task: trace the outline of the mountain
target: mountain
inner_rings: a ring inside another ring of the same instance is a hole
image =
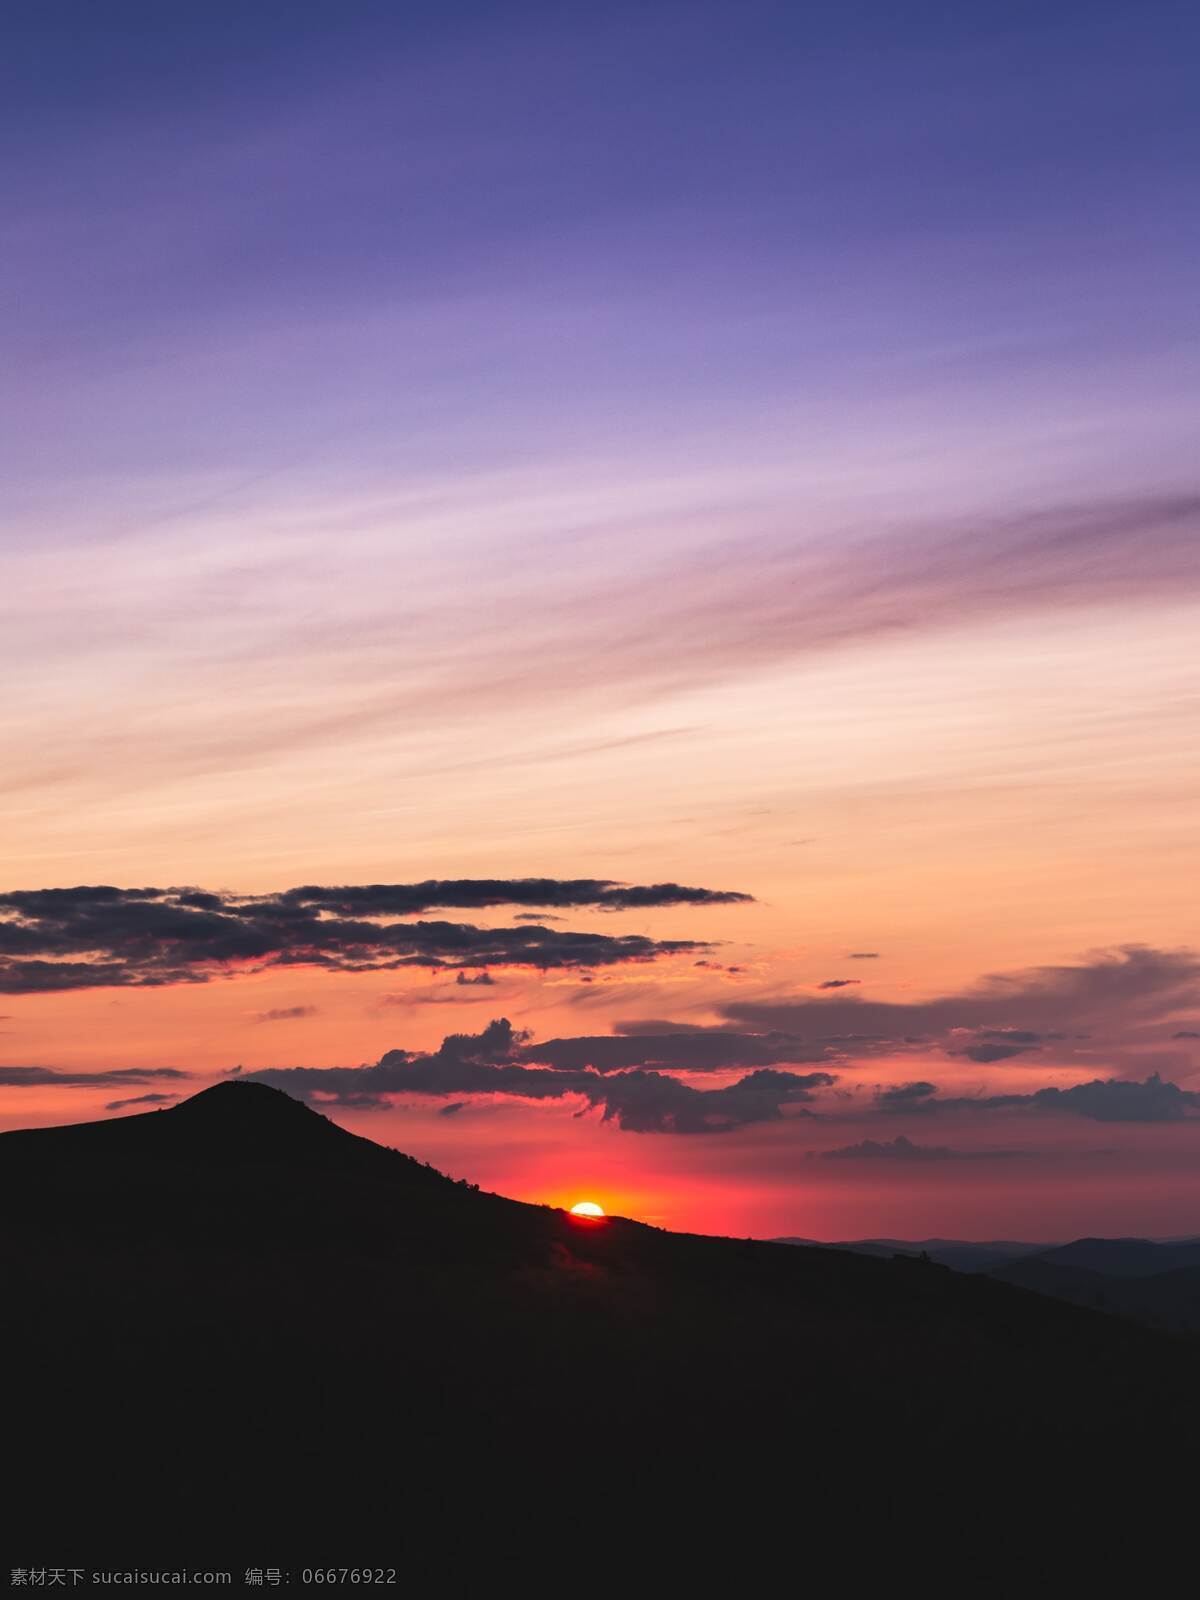
[[[1046,1296],[1128,1317],[1158,1328],[1179,1333],[1200,1333],[1200,1238],[1184,1237],[1165,1240],[1082,1238],[1066,1244],[1049,1246],[1011,1241],[975,1242],[935,1238],[924,1240],[872,1239],[827,1243],[796,1238],[780,1239],[778,1243],[842,1251],[885,1259],[923,1257],[961,1273],[978,1274]]]
[[[1144,1278],[1181,1268],[1200,1267],[1200,1238],[1155,1241],[1137,1238],[1109,1239],[1083,1238],[1068,1244],[1038,1250],[1039,1259],[1052,1264],[1081,1268],[1113,1277],[1128,1278]]]
[[[1182,1333],[1200,1333],[1200,1264],[1185,1264],[1158,1271],[1147,1268],[1158,1252],[1152,1241],[1116,1241],[1088,1240],[1079,1242],[1089,1248],[1078,1253],[1089,1259],[1103,1262],[1110,1259],[1107,1251],[1091,1247],[1115,1245],[1111,1259],[1126,1270],[1100,1270],[1073,1264],[1073,1246],[1034,1255],[1001,1265],[989,1271],[991,1278],[1079,1305],[1089,1306],[1167,1330]],[[1189,1255],[1188,1248],[1163,1251],[1166,1260]],[[1130,1246],[1147,1246],[1146,1251],[1126,1248]]]
[[[937,1238],[914,1240],[883,1238],[828,1242],[786,1236],[773,1242],[889,1258],[896,1255],[924,1257],[962,1272],[992,1271],[1020,1259],[1032,1259],[1114,1277],[1147,1277],[1181,1268],[1200,1266],[1200,1237],[1184,1237],[1156,1240],[1136,1238],[1082,1238],[1063,1245],[1012,1241],[971,1241]]]
[[[833,1242],[829,1243],[794,1237],[783,1237],[773,1242],[784,1244],[845,1251],[853,1253],[888,1258],[898,1255],[910,1257],[926,1256],[934,1262],[961,1272],[982,1272],[1008,1261],[1044,1250],[1046,1246],[1012,1241],[991,1241],[977,1242],[937,1238],[916,1241],[884,1238]]]
[[[978,1489],[980,1470],[1040,1463],[1062,1483],[1114,1448],[1147,1463],[1187,1440],[1198,1419],[1194,1351],[1187,1343],[980,1275],[967,1276],[923,1260],[671,1233],[619,1218],[596,1223],[484,1193],[342,1129],[273,1088],[229,1081],[171,1109],[86,1125],[0,1134],[0,1274],[5,1287],[6,1429],[21,1452],[22,1516],[33,1526],[60,1504],[119,1505],[141,1521],[220,1500],[222,1528],[236,1517],[311,1519],[311,1527],[421,1528],[446,1518],[474,1523],[501,1497],[535,1520],[554,1492],[579,1484],[591,1526],[626,1527],[637,1506],[663,1520],[670,1497],[750,1496],[757,1511],[838,1502],[865,1473],[886,1508],[909,1490],[917,1462]]]

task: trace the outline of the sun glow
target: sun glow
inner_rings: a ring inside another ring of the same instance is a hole
[[[593,1219],[604,1218],[605,1213],[602,1207],[593,1201],[584,1200],[577,1203],[570,1208],[570,1214],[574,1216]]]

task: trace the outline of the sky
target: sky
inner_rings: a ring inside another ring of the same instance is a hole
[[[163,1107],[229,1074],[263,1076],[357,1131],[516,1198],[567,1204],[583,1198],[666,1227],[739,1235],[1055,1238],[1200,1232],[1200,738],[1200,566],[1197,13],[1183,4],[718,3],[571,5],[17,1],[0,64],[0,471],[0,1128],[54,1124]]]

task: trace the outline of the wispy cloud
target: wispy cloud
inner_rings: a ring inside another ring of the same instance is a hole
[[[106,1109],[110,1111],[117,1111],[134,1106],[145,1105],[160,1105],[172,1103],[178,1099],[178,1095],[154,1093],[149,1093],[141,1095],[107,1102]]]
[[[901,1135],[889,1141],[863,1140],[853,1145],[816,1152],[808,1152],[809,1156],[829,1160],[908,1162],[917,1163],[968,1160],[991,1160],[1018,1157],[1027,1153],[1017,1150],[961,1150],[940,1146],[919,1145]]]
[[[146,1083],[158,1080],[184,1080],[190,1078],[190,1073],[172,1068],[132,1068],[85,1071],[29,1066],[1,1066],[0,1071],[0,1086],[11,1088],[35,1088],[52,1085],[80,1088],[113,1087]]]
[[[1167,1043],[1179,1016],[1200,1012],[1200,956],[1193,950],[1129,945],[1095,953],[1073,965],[1047,966],[991,975],[960,993],[913,1001],[878,1001],[855,996],[820,998],[792,995],[723,1002],[720,1009],[730,1027],[781,1031],[801,1040],[840,1040],[848,1054],[864,1055],[932,1049],[987,1065],[1065,1047],[1081,1060],[1103,1052],[1110,1060],[1120,1048],[1146,1042]]]

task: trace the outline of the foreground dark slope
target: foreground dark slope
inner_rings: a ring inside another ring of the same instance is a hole
[[[226,1083],[172,1109],[102,1123],[0,1135],[0,1179],[9,1371],[21,1374],[8,1420],[34,1451],[49,1451],[57,1487],[131,1473],[141,1485],[168,1459],[174,1493],[217,1480],[232,1494],[283,1494],[320,1484],[328,1502],[399,1493],[405,1475],[493,1471],[521,1453],[571,1473],[590,1461],[621,1460],[627,1472],[746,1471],[770,1440],[799,1471],[917,1453],[957,1464],[971,1457],[1154,1449],[1195,1425],[1193,1362],[1187,1346],[1089,1311],[919,1261],[667,1233],[625,1220],[583,1224],[561,1212],[481,1193],[347,1132],[267,1086]]]

